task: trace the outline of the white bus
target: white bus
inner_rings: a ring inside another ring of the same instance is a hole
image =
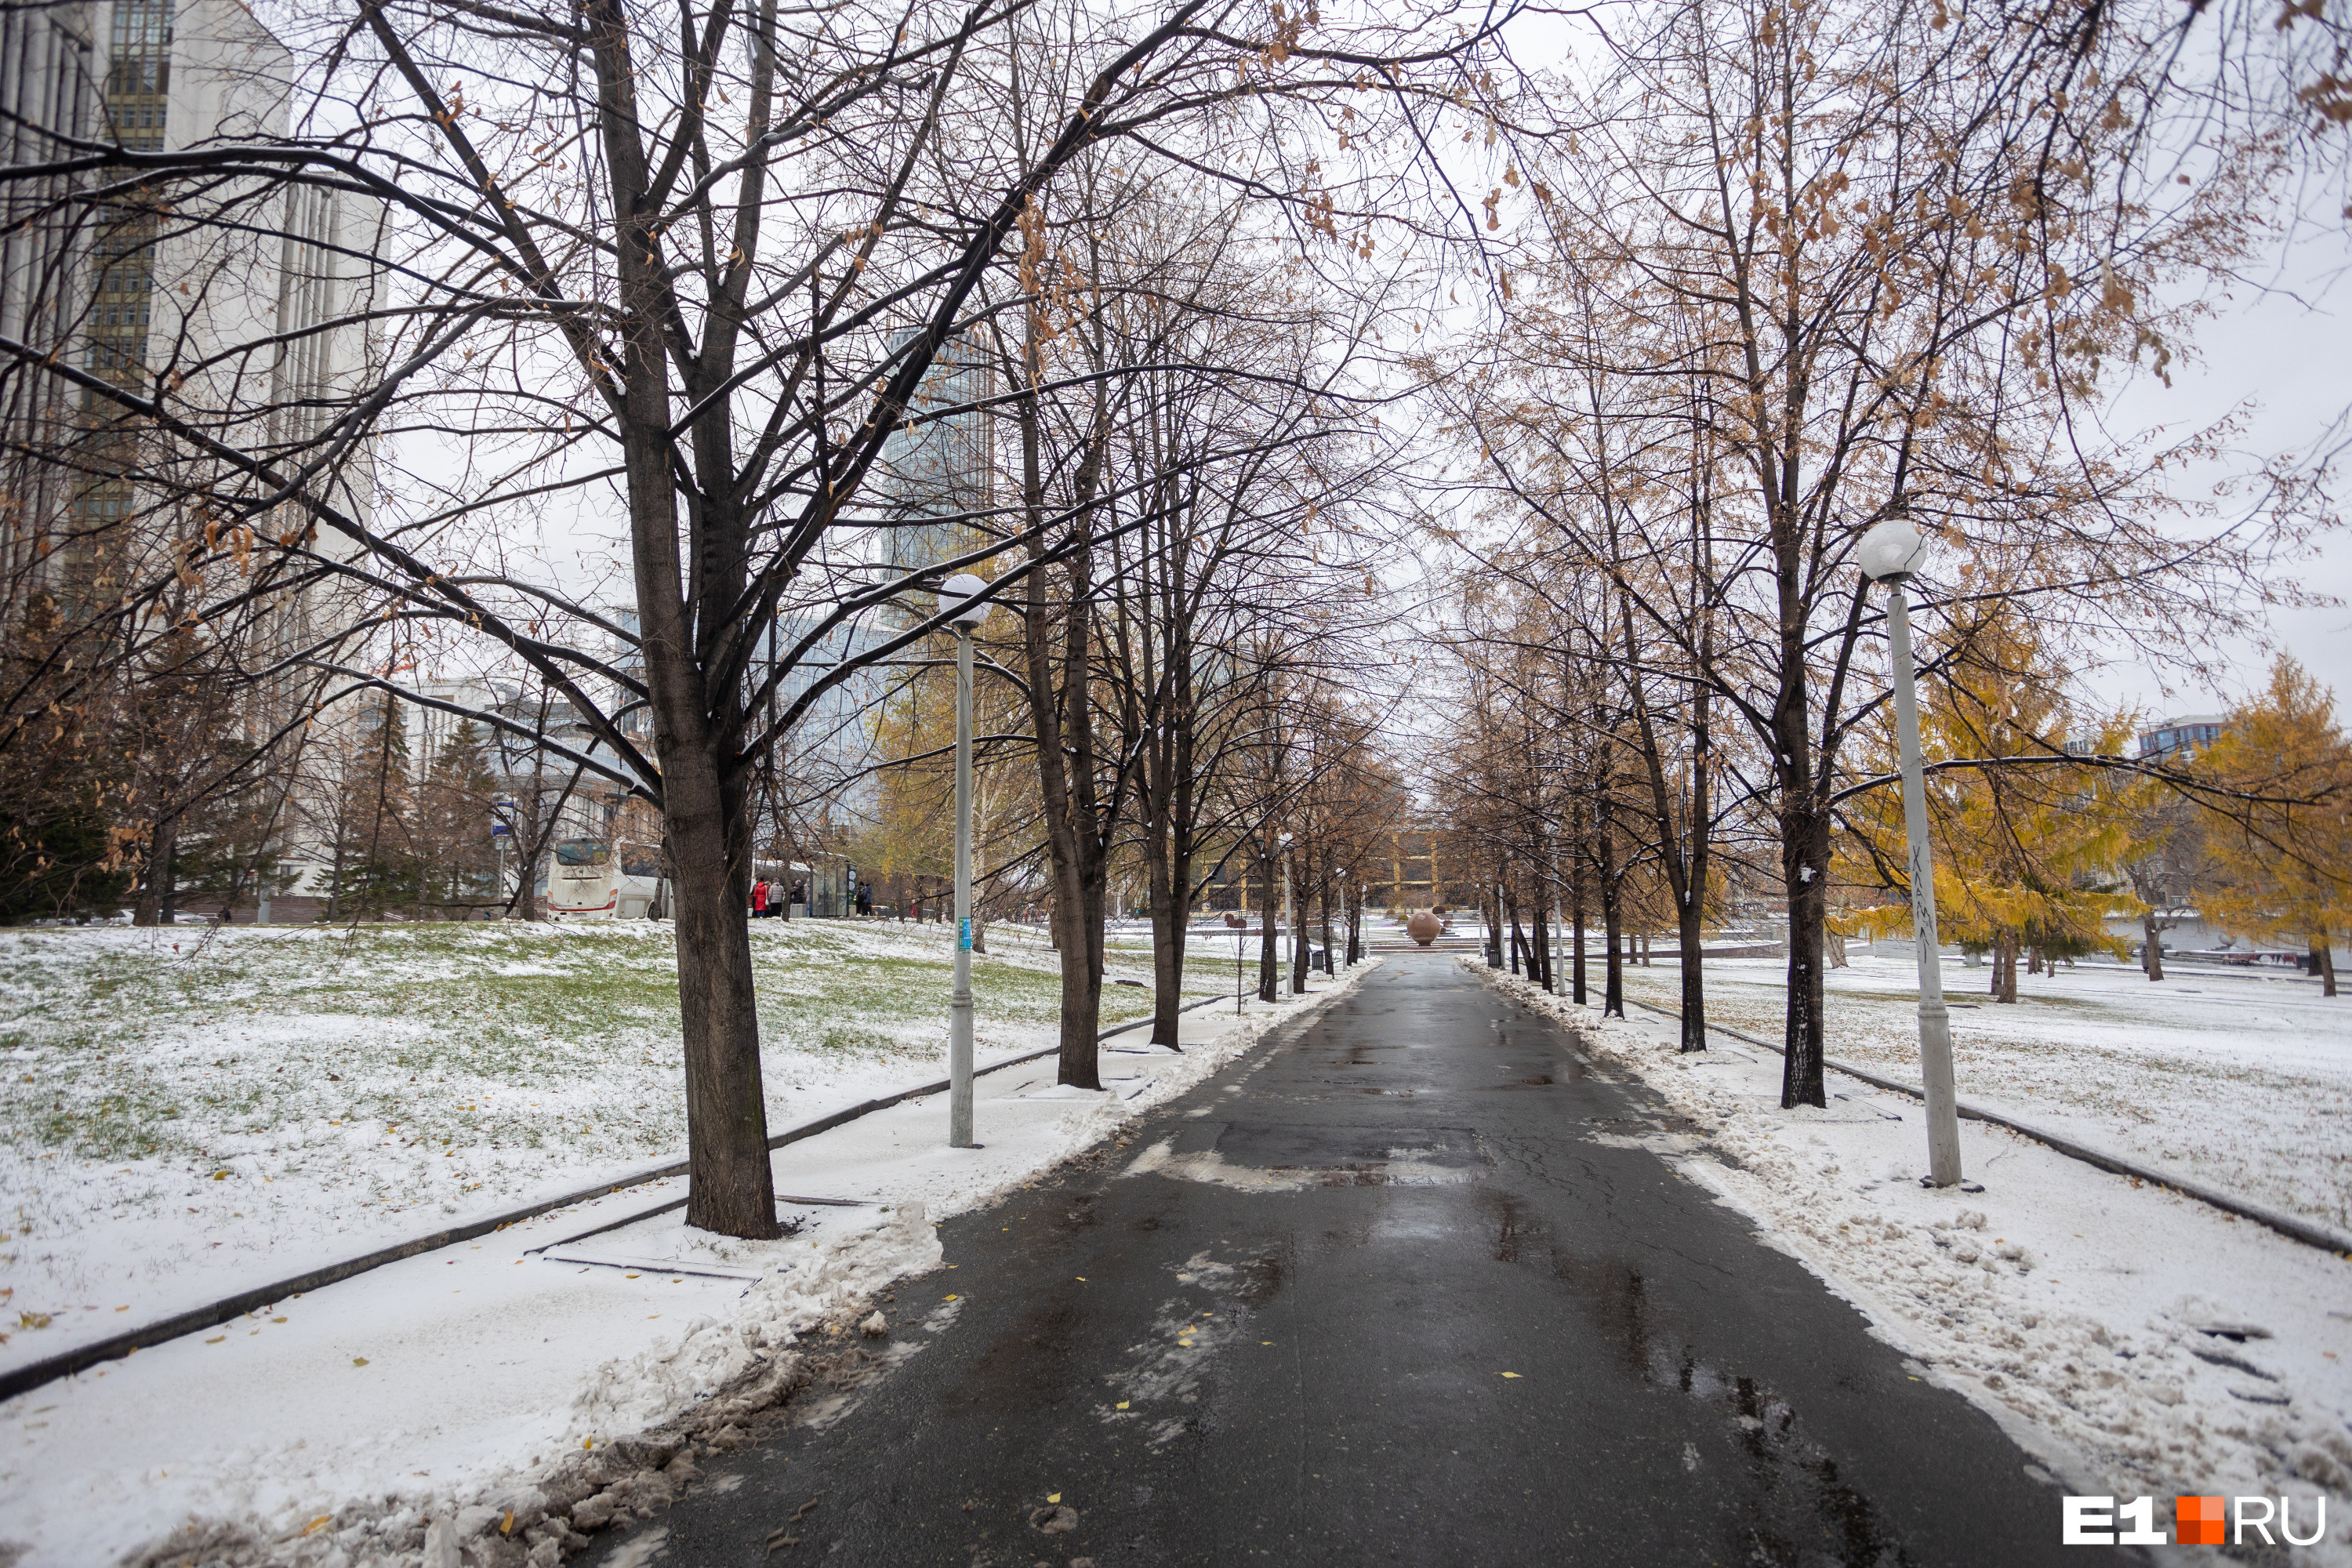
[[[556,917],[636,919],[667,915],[670,892],[664,877],[660,847],[597,838],[560,839],[551,848],[551,873],[545,885],[546,909]]]

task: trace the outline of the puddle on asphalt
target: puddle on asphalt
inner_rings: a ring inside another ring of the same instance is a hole
[[[1747,1560],[1770,1563],[1820,1563],[1871,1568],[1912,1562],[1900,1539],[1875,1507],[1843,1478],[1834,1457],[1809,1436],[1793,1405],[1769,1384],[1706,1362],[1671,1324],[1661,1321],[1642,1268],[1623,1258],[1580,1256],[1548,1242],[1542,1223],[1509,1194],[1487,1188],[1475,1199],[1497,1261],[1542,1263],[1581,1309],[1593,1331],[1614,1348],[1622,1369],[1654,1391],[1692,1402],[1712,1420],[1717,1441],[1686,1445],[1683,1468],[1693,1472],[1728,1463],[1736,1473],[1720,1483],[1739,1496],[1738,1548]]]
[[[1476,1194],[1475,1203],[1495,1228],[1492,1256],[1499,1262],[1513,1263],[1519,1261],[1523,1241],[1529,1237],[1541,1235],[1541,1226],[1529,1216],[1524,1205],[1515,1196],[1502,1190],[1488,1188]]]

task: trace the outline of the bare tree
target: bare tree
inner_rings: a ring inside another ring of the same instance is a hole
[[[1790,927],[1784,1101],[1821,1104],[1823,934],[1832,818],[1848,738],[1886,700],[1874,653],[1881,623],[1849,554],[1864,528],[1903,509],[1961,547],[1952,602],[2028,595],[2053,626],[2175,637],[2242,615],[2227,593],[2255,563],[2241,535],[2183,542],[2168,529],[2169,500],[2147,457],[2103,438],[2076,411],[2137,353],[2162,363],[2184,323],[2157,304],[2161,279],[2241,256],[2253,230],[2242,195],[2269,163],[2262,144],[2224,140],[2205,181],[2161,207],[2117,199],[2139,186],[2126,163],[2142,89],[2122,70],[2138,40],[2087,24],[2061,41],[2037,21],[1979,9],[1784,8],[1760,4],[1667,6],[1607,43],[1606,64],[1577,83],[1580,146],[1516,168],[1531,201],[1509,316],[1480,373],[1448,386],[1486,454],[1486,482],[1577,563],[1604,574],[1635,639],[1612,635],[1593,653],[1708,695],[1751,744],[1772,809]]]
[[[1444,5],[1353,26],[1195,0],[1108,25],[1087,14],[985,5],[791,11],[761,0],[653,16],[599,0],[582,8],[365,0],[304,16],[290,44],[308,101],[171,149],[68,139],[65,156],[8,176],[88,213],[137,200],[215,233],[286,237],[305,195],[375,204],[396,269],[333,320],[284,334],[220,315],[176,342],[162,380],[119,384],[12,340],[0,353],[96,400],[127,426],[115,462],[177,507],[172,574],[245,553],[262,583],[210,591],[238,605],[339,582],[382,619],[340,615],[273,647],[261,671],[328,668],[355,689],[400,690],[383,661],[360,653],[369,627],[430,620],[488,641],[560,695],[586,732],[582,742],[534,736],[551,755],[658,805],[675,879],[692,1181],[689,1224],[750,1237],[775,1233],[744,913],[757,759],[853,669],[842,664],[771,714],[769,697],[837,628],[877,615],[964,558],[875,573],[872,531],[894,521],[861,499],[941,345],[966,329],[1020,220],[1074,163],[1109,155],[1237,181],[1300,219],[1325,190],[1258,184],[1228,139],[1376,84],[1365,104],[1451,100],[1504,16],[1460,30]],[[558,503],[609,520],[627,541],[633,624],[572,596],[486,543]],[[250,370],[357,324],[373,336],[364,374],[305,386],[280,408]],[[1088,527],[1055,508],[1023,512],[991,547],[1028,557],[1014,577],[1084,568]],[[800,612],[802,637],[763,661],[761,641],[781,608]],[[886,659],[927,635],[920,614],[857,656]],[[1005,144],[1007,92],[1027,104],[1024,145]],[[158,571],[134,552],[119,563],[133,580]]]

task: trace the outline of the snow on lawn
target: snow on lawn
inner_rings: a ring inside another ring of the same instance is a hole
[[[582,1233],[684,1194],[678,1181],[622,1192],[390,1266],[0,1403],[0,1562],[22,1568],[199,1561],[207,1566],[548,1568],[584,1530],[648,1515],[744,1436],[737,1426],[850,1346],[868,1346],[886,1362],[917,1354],[988,1279],[943,1268],[935,1221],[1011,1191],[1222,1068],[1280,1025],[1302,1018],[1361,978],[1363,968],[1306,998],[1187,1013],[1181,1055],[1117,1041],[1103,1055],[1103,1092],[1055,1089],[1050,1061],[1014,1067],[978,1079],[974,1124],[982,1149],[948,1149],[943,1096],[906,1101],[774,1152],[779,1193],[859,1201],[855,1208],[778,1203],[793,1233],[776,1242],[740,1242],[688,1231],[674,1210],[588,1237]],[[851,1394],[818,1390],[786,1412],[798,1420],[827,1420]],[[631,1561],[645,1562],[663,1536],[658,1522],[630,1538]],[[878,1304],[880,1339],[860,1333]]]
[[[2119,965],[2086,963],[2052,977],[2020,975],[2020,1003],[1996,1005],[1981,994],[1990,970],[1947,962],[1945,980],[1951,1013],[1958,1087],[1963,1100],[2257,1202],[2352,1232],[2352,998],[2325,1000],[2315,980],[2179,968],[2162,984]],[[1824,1029],[1830,1056],[1911,1082],[1918,1081],[1916,970],[1911,961],[1860,956],[1828,976]],[[1783,1032],[1785,961],[1708,959],[1706,968],[1709,1019],[1778,1043]],[[1677,968],[1626,968],[1627,995],[1669,1008],[1680,1005]]]
[[[2167,1191],[2109,1174],[2001,1128],[1961,1122],[1963,1165],[1980,1193],[1922,1189],[1927,1138],[1920,1103],[1832,1072],[1829,1109],[1779,1109],[1780,1057],[1727,1041],[1685,1057],[1670,1020],[1640,1014],[1614,1021],[1467,960],[1470,968],[1531,1005],[1573,1021],[1599,1063],[1636,1073],[1686,1121],[1638,1137],[1736,1209],[1870,1317],[1877,1332],[1991,1415],[2077,1493],[2158,1497],[2163,1521],[2174,1495],[2292,1496],[2296,1533],[2311,1531],[2314,1498],[2326,1494],[2328,1540],[2293,1561],[2352,1566],[2352,1263]],[[2043,1036],[2017,1056],[2047,1072],[2069,1070],[2062,1049]],[[2184,1115],[2194,1072],[2166,1089]],[[2174,1046],[2168,1051],[2192,1064],[2227,1057]],[[1831,1002],[1833,1030],[1847,996]]]
[[[320,1265],[683,1157],[685,1126],[674,938],[667,923],[436,923],[330,928],[42,929],[0,932],[0,1358],[4,1368]],[[769,1122],[773,1130],[935,1075],[943,1060],[950,956],[949,928],[876,921],[756,921],[751,929]],[[981,1060],[1052,1043],[1058,1007],[1057,960],[1032,932],[999,928],[973,969]],[[1104,992],[1107,1024],[1147,1013],[1150,991],[1115,984]],[[1150,983],[1149,954],[1111,959],[1113,975]]]

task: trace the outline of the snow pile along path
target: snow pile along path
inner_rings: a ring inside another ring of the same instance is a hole
[[[1961,1100],[2131,1160],[2352,1235],[2352,1007],[2322,996],[2318,981],[2288,973],[2179,964],[2153,984],[2137,969],[2094,959],[2021,980],[2018,1004],[1992,1004],[1983,994],[1989,970],[1948,959],[1943,966]],[[1824,976],[1828,1055],[1897,1079],[1916,1081],[1916,984],[1914,961],[1861,953]],[[1706,959],[1708,1021],[1777,1040],[1785,1014],[1786,960]],[[1626,966],[1627,994],[1659,1006],[1679,1008],[1679,966]]]
[[[123,1563],[358,1568],[425,1563],[431,1568],[545,1568],[604,1528],[651,1516],[699,1474],[695,1458],[740,1444],[755,1417],[899,1327],[890,1286],[940,1266],[933,1220],[986,1202],[1110,1135],[1360,979],[1362,967],[1310,997],[1234,1013],[1213,1006],[1184,1015],[1181,1055],[1149,1047],[1132,1032],[1103,1049],[1104,1091],[1055,1090],[1050,1058],[978,1079],[975,1151],[946,1148],[944,1096],[909,1100],[774,1152],[778,1193],[846,1201],[855,1205],[778,1204],[793,1234],[757,1244],[687,1231],[677,1210],[585,1237],[596,1226],[683,1194],[681,1183],[654,1183],[382,1268],[0,1404],[0,1561],[16,1568]],[[953,1302],[931,1300],[927,1318],[953,1317]],[[929,1060],[907,1079],[940,1075]]]
[[[2294,1560],[2352,1568],[2352,1262],[2182,1197],[2100,1171],[2004,1129],[1962,1121],[1963,1165],[1980,1193],[1922,1189],[1927,1132],[1919,1103],[1831,1073],[1829,1108],[1780,1109],[1780,1057],[1713,1040],[1707,1052],[1683,1055],[1670,1019],[1607,1018],[1466,957],[1464,964],[1523,1004],[1570,1022],[1597,1063],[1637,1074],[1679,1117],[1640,1139],[1733,1207],[1869,1317],[1876,1331],[1990,1414],[2076,1491],[2164,1499],[2182,1494],[2289,1496],[2298,1534],[2311,1529],[2314,1499],[2326,1498],[2327,1539]]]

